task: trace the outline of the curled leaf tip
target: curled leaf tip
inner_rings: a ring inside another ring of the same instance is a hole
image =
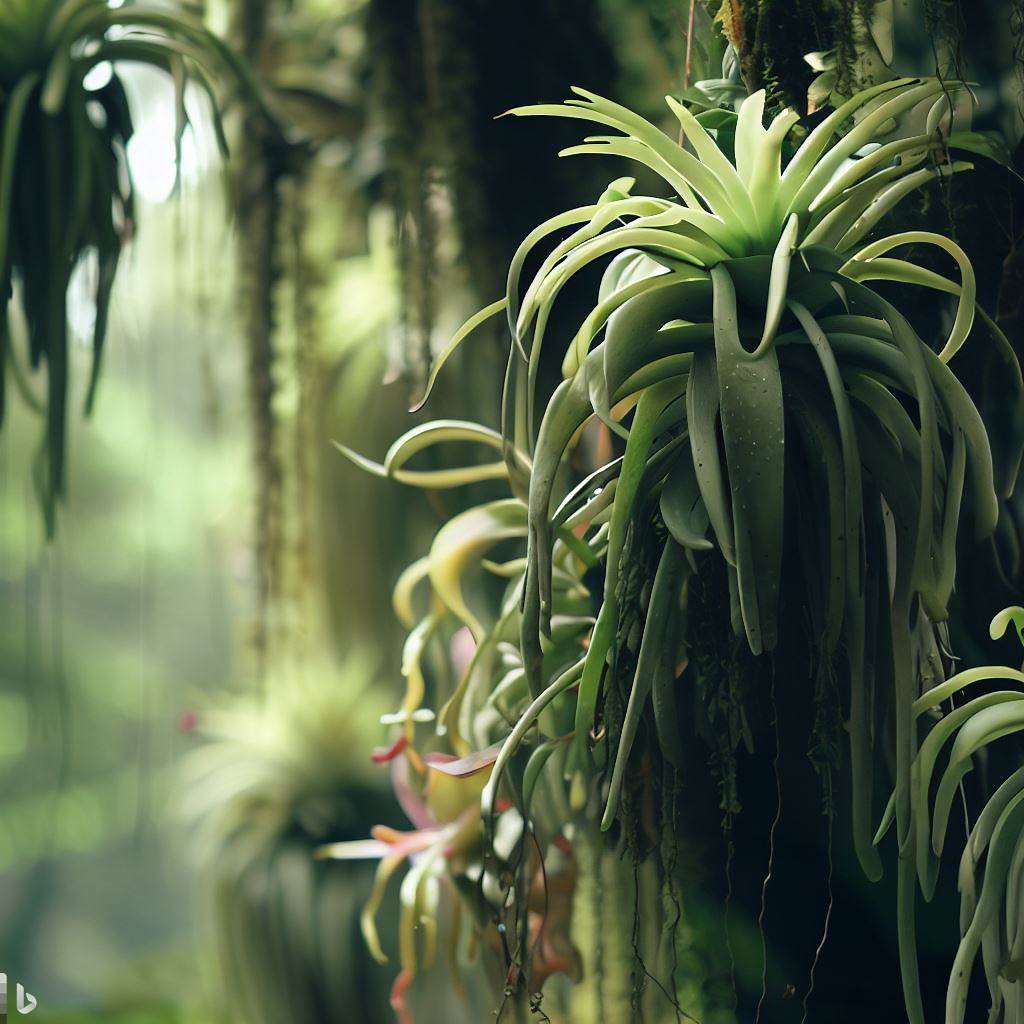
[[[994,641],[1004,636],[1011,622],[1015,625],[1019,637],[1024,644],[1024,607],[1016,606],[1011,606],[999,612],[992,620],[990,626],[990,636]]]

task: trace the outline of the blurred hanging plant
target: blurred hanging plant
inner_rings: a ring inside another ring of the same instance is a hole
[[[135,229],[135,201],[125,150],[134,130],[128,96],[116,68],[130,61],[166,72],[175,88],[177,117],[175,138],[178,154],[188,122],[185,100],[186,84],[193,81],[210,99],[218,142],[225,149],[210,74],[226,69],[246,81],[246,71],[227,48],[189,12],[130,2],[115,7],[104,0],[0,0],[0,297],[5,313],[0,321],[1,375],[9,371],[23,398],[45,417],[45,443],[35,475],[49,535],[54,532],[56,504],[65,492],[66,411],[69,383],[67,292],[72,273],[95,253],[95,326],[92,333],[92,367],[85,403],[87,413],[94,401],[113,284],[121,251]],[[19,297],[27,323],[26,355],[30,369],[46,368],[45,398],[34,396],[22,356],[18,353],[10,316],[14,295]],[[0,416],[5,390],[0,386]]]
[[[976,304],[972,265],[955,241],[934,232],[908,231],[867,241],[886,215],[917,187],[971,167],[951,156],[950,97],[962,89],[955,83],[901,78],[860,91],[791,143],[799,116],[785,109],[765,128],[763,90],[747,98],[736,113],[718,109],[696,116],[670,97],[685,147],[627,108],[579,88],[566,104],[517,108],[512,114],[579,119],[617,133],[593,136],[562,154],[614,154],[645,164],[674,192],[672,199],[631,195],[633,179],[615,180],[596,203],[555,216],[528,235],[509,267],[507,295],[466,323],[433,367],[426,395],[447,358],[476,326],[504,309],[512,336],[499,433],[443,422],[407,434],[373,471],[430,487],[499,476],[501,465],[427,473],[406,469],[405,461],[435,439],[476,439],[501,451],[515,501],[488,510],[480,523],[502,536],[527,534],[527,554],[505,608],[518,625],[516,697],[507,710],[511,727],[482,796],[484,824],[490,823],[501,794],[519,792],[505,769],[524,741],[561,747],[573,810],[583,812],[589,792],[603,803],[602,828],[637,826],[623,796],[625,779],[642,757],[677,764],[683,735],[674,696],[686,652],[689,577],[728,574],[732,628],[755,656],[773,652],[788,624],[779,612],[784,570],[809,618],[814,667],[807,682],[792,680],[818,709],[809,747],[830,802],[844,716],[848,733],[854,846],[869,879],[882,875],[875,835],[874,775],[890,742],[895,753],[894,815],[899,841],[900,951],[907,1011],[914,1024],[922,1020],[913,926],[914,868],[921,810],[914,788],[918,744],[914,707],[922,688],[939,682],[961,514],[965,508],[976,538],[992,533],[998,512],[997,493],[1009,494],[1017,474],[1024,437],[1014,433],[996,481],[988,438],[977,410],[949,364],[979,320],[998,346],[1008,347],[994,322]],[[543,345],[560,293],[582,270],[611,256],[594,307],[561,353],[563,380],[549,397],[540,389]],[[875,280],[922,287],[953,299],[948,334],[936,352],[919,337],[900,309],[870,285]],[[552,674],[550,652],[561,636],[558,580],[604,570],[589,614],[575,615],[568,661]],[[432,557],[413,571],[453,598],[483,657],[491,631],[472,619],[444,561]],[[890,253],[908,246],[937,248],[957,265],[957,280]],[[715,721],[716,666],[697,665],[697,682],[708,720],[735,746],[732,725]],[[622,455],[593,460],[583,441],[593,419],[623,440]],[[455,551],[473,551],[471,522],[455,519],[440,532]],[[464,694],[486,684],[467,674],[441,718],[450,730]],[[571,740],[544,716],[556,701],[572,710]],[[553,243],[524,292],[520,280],[534,249]],[[1021,401],[1020,368],[1013,367],[1014,394]],[[787,533],[801,551],[785,557]],[[472,735],[470,717],[453,741]]]
[[[302,676],[280,675],[272,679],[264,696],[244,698],[204,713],[199,721],[204,743],[186,756],[182,773],[181,815],[206,899],[222,996],[233,1019],[246,1024],[327,1024],[351,1020],[385,1021],[387,987],[358,938],[360,883],[370,879],[314,860],[314,851],[324,842],[360,835],[381,813],[386,793],[360,753],[359,737],[374,727],[380,707],[366,687],[371,671],[365,660],[352,660],[341,673],[326,663]]]
[[[836,105],[858,90],[896,77],[891,69],[894,57],[894,0],[869,0],[864,4],[850,4],[844,10],[832,49],[807,53],[805,60],[816,75],[808,90],[808,105],[811,110],[819,109],[830,103]]]
[[[749,92],[767,89],[770,107],[776,104],[804,105],[813,72],[820,72],[814,87],[819,107],[833,90],[844,98],[863,87],[891,77],[887,66],[891,59],[891,47],[887,48],[892,24],[892,0],[817,0],[813,4],[784,0],[711,0],[707,7],[737,56],[738,69]],[[804,59],[809,52],[814,58],[810,69]],[[812,93],[812,108],[816,98]]]

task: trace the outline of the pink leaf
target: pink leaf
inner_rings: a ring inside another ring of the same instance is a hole
[[[410,822],[419,829],[428,828],[436,826],[437,822],[422,799],[410,786],[408,778],[408,764],[406,758],[397,758],[392,761],[392,786],[399,804]]]
[[[381,747],[375,748],[371,755],[372,761],[378,764],[383,764],[391,761],[404,751],[408,744],[408,740],[405,735],[401,735],[394,743],[391,747]]]
[[[479,751],[473,752],[461,758],[442,753],[436,753],[428,754],[425,759],[428,766],[450,776],[457,777],[464,777],[471,776],[493,765],[502,747],[503,742],[499,742]]]

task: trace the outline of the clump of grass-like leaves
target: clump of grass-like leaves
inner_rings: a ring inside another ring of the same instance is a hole
[[[5,312],[0,321],[0,384],[7,370],[24,398],[45,417],[45,446],[36,475],[49,533],[54,529],[55,504],[64,491],[68,376],[67,288],[72,274],[89,253],[96,254],[95,321],[92,340],[92,371],[87,390],[86,410],[93,404],[118,259],[135,226],[135,197],[125,151],[135,129],[128,97],[118,69],[131,62],[166,72],[176,93],[178,151],[187,123],[185,84],[195,82],[210,98],[219,142],[223,141],[210,75],[225,69],[242,70],[230,51],[193,14],[154,4],[128,2],[116,7],[103,0],[0,0],[0,304]],[[45,398],[34,396],[22,355],[15,350],[8,314],[16,284],[27,323],[27,363],[32,370],[46,367]],[[102,82],[89,73],[110,65],[114,71]],[[2,416],[4,388],[0,386],[0,412]]]

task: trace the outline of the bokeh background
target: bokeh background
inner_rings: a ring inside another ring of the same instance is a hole
[[[142,201],[137,233],[117,282],[97,410],[70,429],[68,495],[54,540],[46,541],[34,486],[41,425],[24,402],[11,401],[0,449],[0,968],[37,995],[40,1021],[139,1024],[386,1020],[389,977],[363,953],[355,922],[369,876],[351,865],[310,865],[306,853],[320,841],[361,837],[374,822],[402,820],[369,753],[399,689],[400,633],[389,606],[390,586],[460,497],[423,495],[357,472],[329,444],[334,438],[379,459],[392,438],[416,420],[407,413],[431,356],[470,312],[501,294],[505,264],[521,236],[546,215],[594,197],[619,170],[594,160],[560,162],[555,152],[575,136],[571,126],[493,119],[513,104],[558,98],[578,82],[662,120],[661,96],[683,88],[689,5],[677,0],[525,0],[513,5],[461,0],[207,0],[206,18],[252,61],[279,111],[283,132],[263,130],[241,100],[229,107],[232,162],[220,161],[202,96],[188,95],[193,124],[176,174],[171,89],[157,74],[126,70],[139,128],[127,153]],[[940,4],[932,37],[908,16],[898,27],[900,69],[929,70],[947,6],[969,21],[971,71],[982,83],[979,122],[1019,136],[1019,112],[1011,102],[1019,59],[1005,30],[1010,4]],[[440,383],[432,409],[492,422],[503,339],[494,331],[468,344]],[[80,268],[71,296],[75,408],[87,379],[90,266]],[[884,893],[847,897],[881,964],[893,952]],[[721,57],[704,4],[698,3],[690,80],[717,76]],[[479,1020],[479,1004],[457,1001],[443,979],[418,994],[433,1021]],[[759,938],[739,911],[739,969],[759,978]],[[822,970],[841,976],[850,951],[840,932]],[[1017,241],[1012,234],[979,247],[998,264]],[[1005,183],[964,201],[998,204]],[[838,864],[839,892],[856,868]],[[887,1003],[890,980],[874,980]]]

